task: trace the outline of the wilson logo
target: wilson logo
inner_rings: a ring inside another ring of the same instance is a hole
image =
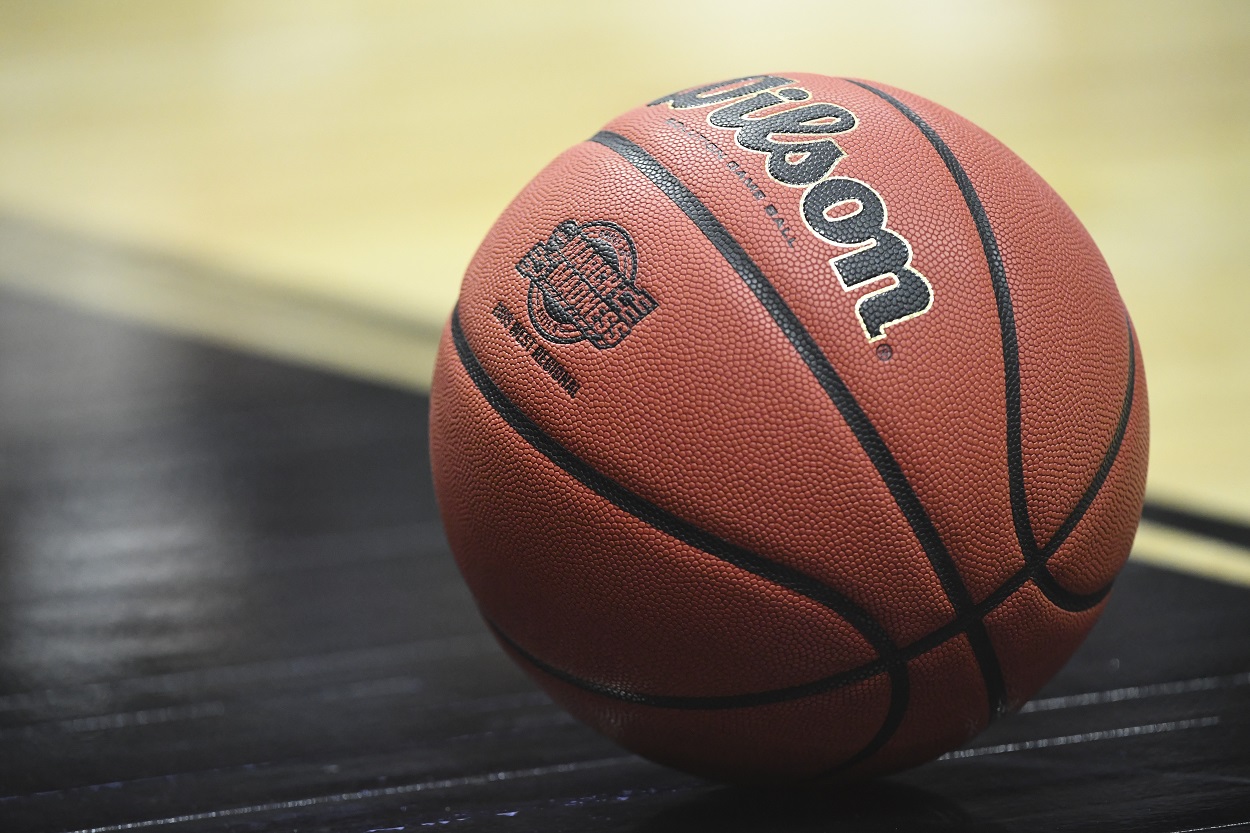
[[[736,144],[745,150],[765,155],[767,176],[784,186],[802,188],[801,211],[806,227],[819,238],[845,251],[828,259],[842,290],[851,291],[867,285],[876,287],[856,300],[855,310],[866,338],[871,342],[885,338],[887,328],[924,314],[932,308],[933,294],[929,280],[912,267],[912,247],[906,239],[888,227],[888,213],[881,195],[869,184],[858,179],[829,175],[845,153],[832,136],[854,130],[858,120],[851,111],[834,103],[808,102],[812,94],[790,79],[768,75],[742,77],[672,94],[650,103],[682,110],[716,106],[705,118],[710,125],[733,130]]]

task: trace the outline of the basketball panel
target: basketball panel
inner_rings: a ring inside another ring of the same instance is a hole
[[[819,579],[853,598],[902,642],[916,639],[945,623],[953,613],[911,529],[850,429],[794,349],[740,277],[685,213],[629,163],[602,145],[587,142],[565,154],[537,177],[505,212],[471,264],[457,310],[467,337],[490,376],[532,419],[593,468],[699,528]],[[629,231],[637,253],[636,281],[657,303],[618,345],[600,350],[587,343],[553,344],[539,336],[526,308],[531,284],[516,268],[528,251],[568,218],[612,222]],[[572,397],[533,358],[540,348],[579,382]],[[506,325],[494,312],[502,304],[511,317]]]
[[[879,654],[844,618],[813,600],[683,543],[612,504],[534,448],[489,404],[466,371],[449,337],[441,349],[436,370],[432,449],[441,513],[456,560],[486,619],[537,659],[590,683],[646,695],[702,697],[743,695],[804,684],[873,662]]]
[[[1077,594],[1095,593],[1112,581],[1128,558],[1137,528],[1145,491],[1149,445],[1149,421],[1147,383],[1139,344],[1135,345],[1134,388],[1132,408],[1118,454],[1095,498],[1067,538],[1055,551],[1047,563],[1048,569],[1061,586]]]
[[[1036,172],[1005,146],[967,120],[934,103],[900,90],[885,87],[932,125],[963,166],[987,215],[1010,292],[1012,316],[1019,360],[1022,454],[1029,516],[1038,545],[1044,545],[1058,530],[1099,466],[1118,419],[1129,362],[1128,318],[1108,267],[1089,234],[1064,201]]]
[[[834,266],[865,247],[836,245],[812,231],[804,215],[806,188],[783,184],[768,174],[769,155],[742,145],[745,129],[722,127],[725,109],[750,104],[750,99],[700,107],[675,108],[667,104],[638,108],[607,125],[646,149],[667,168],[678,173],[759,266],[841,379],[895,460],[954,559],[974,599],[985,598],[1022,564],[1009,554],[1018,550],[1011,522],[1006,463],[1002,365],[993,291],[974,225],[959,190],[936,152],[914,125],[881,98],[847,81],[797,73],[779,73],[776,77],[794,80],[781,90],[803,89],[811,98],[763,112],[831,103],[855,115],[855,127],[832,136],[843,153],[831,167],[830,177],[865,183],[880,197],[885,226],[911,246],[913,267],[933,284],[933,306],[922,315],[888,327],[884,340],[869,340],[857,312],[858,303],[892,284],[889,275],[844,290]],[[889,347],[889,360],[881,360],[880,346]],[[784,219],[789,235],[776,227]]]

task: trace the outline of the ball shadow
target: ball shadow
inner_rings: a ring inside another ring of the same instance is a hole
[[[664,810],[636,827],[636,833],[770,833],[812,833],[853,829],[857,833],[885,832],[930,833],[957,831],[961,833],[1005,833],[1006,829],[999,824],[976,819],[949,799],[916,787],[886,780],[860,784],[820,794],[746,790],[742,788],[724,787]]]

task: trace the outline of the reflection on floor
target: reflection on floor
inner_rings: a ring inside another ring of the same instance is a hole
[[[718,788],[626,755],[555,708],[493,644],[459,578],[441,535],[429,479],[423,397],[165,336],[6,292],[0,300],[0,669],[0,818],[8,832],[130,829],[132,823],[175,830],[321,831],[417,829],[457,822],[462,830],[752,832],[829,829],[939,831],[1183,830],[1250,820],[1250,590],[1130,564],[1092,638],[1041,697],[949,758],[847,795],[771,796]]]
[[[58,244],[13,269],[14,230],[0,220],[0,284],[18,284],[195,333],[384,380],[423,384],[433,363],[430,342],[451,308],[464,266],[502,208],[544,164],[619,113],[676,89],[754,72],[800,71],[873,79],[924,95],[975,121],[1024,157],[1071,203],[1106,255],[1138,328],[1151,392],[1153,495],[1250,522],[1250,329],[1242,324],[1250,295],[1239,245],[1250,219],[1250,83],[1250,4],[1236,0],[1013,0],[878,0],[872,3],[799,2],[783,24],[744,0],[680,3],[634,0],[626,14],[611,4],[292,3],[285,0],[117,0],[108,4],[0,3],[0,212],[71,240],[71,255],[93,240],[140,253],[138,268],[90,255],[87,280],[65,283],[67,251]],[[172,281],[151,259],[170,258],[188,275]]]

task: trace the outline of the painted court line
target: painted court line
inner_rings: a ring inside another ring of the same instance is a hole
[[[218,699],[184,706],[164,707],[61,720],[0,729],[0,739],[15,737],[31,738],[49,730],[65,733],[97,732],[225,716],[226,704]]]
[[[1135,686],[1042,699],[1028,702],[1020,709],[1020,713],[1044,712],[1165,696],[1250,686],[1250,671],[1241,673]],[[220,699],[151,710],[143,710],[54,721],[44,721],[0,730],[0,738],[17,733],[28,735],[41,729],[54,728],[64,732],[96,731],[129,728],[133,726],[221,716],[225,714],[225,707]],[[443,708],[490,712],[515,708],[519,705],[550,705],[550,699],[538,692],[534,692],[439,704]],[[378,681],[356,681],[347,688],[369,685]],[[324,693],[337,687],[322,687],[322,699],[328,699]],[[0,712],[5,704],[0,701]],[[361,691],[357,695],[371,693]]]
[[[1143,685],[1036,700],[1027,703],[1020,709],[1020,713],[1038,712],[1141,699],[1153,697],[1240,687],[1250,685],[1250,671],[1236,674],[1198,678],[1187,680]]]
[[[512,781],[610,767],[637,760],[634,756],[617,757],[468,776],[435,780],[383,788],[367,789],[302,799],[264,803],[149,820],[81,829],[69,833],[114,833],[190,822],[223,819],[258,813],[297,809],[314,806],[464,787],[481,786],[504,781]]]
[[[0,214],[0,286],[63,301],[97,312],[140,322],[181,335],[193,334],[262,355],[328,368],[346,375],[428,391],[444,312],[430,309],[406,315],[378,305],[364,305],[306,290],[289,289],[208,263],[90,236],[7,213]]]
[[[1143,520],[1138,529],[1131,555],[1135,561],[1237,585],[1250,586],[1250,551],[1228,542],[1205,537],[1188,531]]]
[[[426,781],[413,784],[362,790],[308,798],[264,803],[176,816],[75,830],[69,833],[114,833],[191,822],[223,819],[259,813],[298,809],[315,806],[457,788],[475,786],[611,767],[638,760],[635,756],[616,757],[476,775]],[[1219,717],[1200,718],[1145,725],[955,751],[942,756],[939,760],[952,760],[1170,732],[1218,725]],[[1222,828],[1213,827],[1179,831],[1175,833],[1198,833]]]
[[[1106,730],[1049,738],[953,751],[938,758],[938,761],[956,760],[983,756],[1064,746],[1097,741],[1118,739],[1215,726],[1221,721],[1218,716],[1200,718],[1143,725],[1111,730]]]
[[[386,646],[352,649],[321,654],[268,659],[234,665],[192,669],[149,676],[90,682],[74,687],[0,695],[0,712],[56,707],[59,702],[85,699],[106,701],[146,694],[177,695],[212,686],[236,686],[294,680],[306,677],[411,663],[496,653],[501,650],[487,633],[471,633],[413,641]]]
[[[1212,826],[1183,829],[1185,830],[1170,831],[1170,833],[1205,833],[1205,831],[1226,830],[1243,827],[1250,827],[1250,821],[1237,822]]]

